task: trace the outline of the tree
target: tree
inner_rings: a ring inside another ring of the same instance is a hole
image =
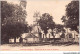
[[[27,27],[28,29],[27,25],[28,26],[27,22],[25,22],[26,15],[27,15],[25,10],[22,10],[24,9],[20,6],[16,4],[12,4],[8,3],[5,1],[1,1],[1,36],[2,42],[6,42],[6,40],[8,44],[9,42],[9,38],[14,38],[14,42],[16,43],[16,38],[20,37],[23,32],[27,32]]]
[[[79,25],[79,1],[71,1],[71,3],[69,3],[66,7],[66,17],[63,16],[62,19],[65,24],[65,26],[71,28],[71,30],[75,30],[75,31],[79,32],[79,29],[77,28]]]
[[[56,31],[57,33],[61,32],[65,32],[64,27],[63,25],[57,24],[56,23],[55,27],[57,30]]]
[[[66,16],[62,16],[61,20],[63,21],[61,22],[64,22],[64,25],[67,20]]]
[[[15,7],[11,4],[7,3],[7,1],[1,1],[1,20],[3,23],[4,18],[10,17],[14,14],[12,12],[15,10],[13,8]]]
[[[30,34],[32,30],[32,26],[28,26],[28,27]]]
[[[48,31],[46,30],[50,29],[54,29],[55,23],[53,20],[53,17],[51,16],[49,15],[51,14],[46,13],[42,14],[42,15],[39,21],[38,22],[42,30],[44,31],[45,35],[45,37]],[[47,38],[47,37],[46,36],[46,38]]]

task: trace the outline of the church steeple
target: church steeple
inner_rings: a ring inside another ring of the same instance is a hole
[[[25,9],[26,9],[27,1],[25,0],[20,0],[20,6]]]
[[[37,22],[39,18],[40,20],[40,12],[38,12],[36,11],[33,16],[34,20],[33,22],[34,24],[38,24],[38,22]]]

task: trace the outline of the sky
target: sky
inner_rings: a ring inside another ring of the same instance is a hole
[[[52,20],[57,24],[63,24],[61,20],[61,17],[64,16],[66,11],[65,12],[66,8],[66,5],[72,1],[70,0],[27,0],[27,8],[26,6],[27,16],[26,20],[30,26],[30,24],[33,24],[34,19],[33,14],[34,16],[34,12],[37,12],[35,11],[40,12],[40,14],[48,13],[52,16],[53,16],[54,19]],[[13,3],[17,3],[19,2],[19,1],[18,0]],[[10,0],[10,3],[12,1],[13,2],[13,0]]]

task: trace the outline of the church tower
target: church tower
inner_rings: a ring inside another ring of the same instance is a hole
[[[41,31],[42,31],[40,26],[39,25],[38,20],[40,20],[41,15],[39,14],[41,13],[36,11],[33,16],[34,21],[33,22],[34,28],[33,28],[36,33],[35,34],[38,38],[39,36],[40,43],[41,41]]]
[[[33,16],[33,21],[34,19],[33,24],[34,24],[38,25],[38,21],[40,18],[40,13],[36,11]]]
[[[25,0],[20,0],[20,6],[24,9],[26,9],[27,3],[27,1]]]
[[[27,1],[25,0],[19,0],[19,5],[21,6],[22,10],[25,14],[25,20],[24,20],[25,22],[27,15],[26,17],[27,12],[26,11]]]
[[[39,32],[40,28],[38,21],[40,18],[40,13],[36,11],[33,16],[33,21],[34,19],[33,23],[36,29],[36,32]]]

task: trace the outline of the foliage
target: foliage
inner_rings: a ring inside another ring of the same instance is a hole
[[[70,29],[78,31],[78,28],[77,28],[79,25],[79,1],[71,1],[71,3],[69,3],[66,7],[66,17],[63,16],[62,19],[66,26],[67,27],[72,28]]]
[[[42,14],[42,15],[39,21],[38,21],[41,28],[44,32],[46,35],[48,31],[46,30],[50,29],[54,29],[55,27],[54,28],[55,22],[53,21],[53,17],[51,16],[49,15],[51,14],[46,13]]]
[[[61,32],[65,32],[64,27],[63,25],[57,24],[56,23],[55,27],[57,30],[56,31],[57,33]]]
[[[26,11],[24,11],[22,7],[16,4],[12,4],[8,3],[5,1],[1,1],[1,32],[2,30],[1,36],[3,41],[6,37],[7,39],[12,38],[16,38],[20,37],[21,33],[26,32],[27,32],[27,27],[28,29],[27,24],[28,26],[27,22],[25,22],[26,15]]]

